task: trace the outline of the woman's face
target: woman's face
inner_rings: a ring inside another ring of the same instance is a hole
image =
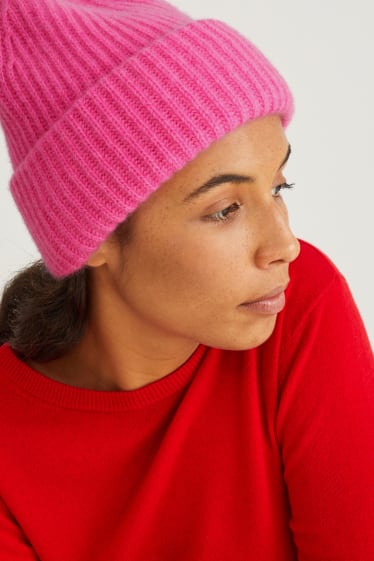
[[[264,342],[272,334],[277,313],[270,305],[246,306],[242,304],[259,299],[271,291],[285,288],[289,280],[289,263],[299,255],[299,244],[289,228],[286,207],[280,195],[275,188],[286,181],[282,165],[287,155],[289,146],[278,116],[269,116],[243,125],[213,144],[165,183],[142,204],[133,216],[130,242],[122,249],[106,242],[99,248],[100,254],[105,256],[106,265],[105,274],[110,276],[112,310],[125,321],[133,319],[137,326],[167,336],[220,348],[240,350],[254,347]],[[252,178],[238,182],[228,180],[206,189],[200,187],[212,178],[221,174],[246,176]]]

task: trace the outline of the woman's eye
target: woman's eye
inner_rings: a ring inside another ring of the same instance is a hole
[[[233,218],[233,215],[241,208],[242,204],[236,202],[218,212],[212,214],[205,217],[208,220],[215,222],[225,222]],[[280,195],[281,190],[286,189],[291,189],[296,185],[293,183],[289,184],[285,182],[272,188],[272,193],[273,197],[278,198]]]
[[[273,193],[272,193],[274,197],[278,197],[281,190],[286,189],[292,189],[295,185],[295,183],[293,183],[289,184],[285,182],[277,186],[272,188]]]
[[[215,222],[224,222],[232,218],[233,213],[237,212],[239,209],[241,205],[240,203],[233,203],[233,204],[227,207],[222,210],[207,216],[206,218]]]

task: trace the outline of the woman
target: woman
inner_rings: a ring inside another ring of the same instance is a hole
[[[250,42],[221,21],[194,21],[164,1],[40,1],[3,0],[1,6],[1,116],[14,169],[10,189],[43,258],[10,280],[3,294],[0,316],[0,440],[0,547],[2,560],[85,561],[253,560],[260,561],[360,561],[374,558],[373,522],[374,518],[374,364],[368,338],[346,282],[333,263],[316,248],[296,238],[290,230],[281,191],[288,188],[284,170],[291,151],[285,131],[293,112],[291,92],[275,68]]]

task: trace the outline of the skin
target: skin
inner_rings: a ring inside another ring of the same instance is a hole
[[[276,315],[265,315],[239,306],[244,302],[255,300],[277,287],[287,285],[289,278],[289,264],[299,255],[299,244],[289,227],[287,211],[282,198],[273,188],[285,182],[284,169],[279,167],[287,152],[288,142],[279,117],[274,114],[243,125],[213,144],[157,189],[134,213],[130,241],[122,251],[113,236],[109,236],[89,258],[91,290],[91,304],[87,331],[81,342],[67,356],[43,365],[32,364],[34,368],[55,379],[76,386],[99,390],[133,390],[144,386],[170,373],[184,363],[200,343],[224,349],[241,350],[256,347],[269,338],[275,326]],[[221,173],[246,175],[254,178],[253,182],[220,184],[185,203],[184,198],[213,176]],[[228,220],[220,220],[226,215]]]

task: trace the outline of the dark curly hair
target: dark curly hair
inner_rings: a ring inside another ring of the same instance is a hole
[[[0,345],[7,342],[21,360],[27,359],[39,362],[46,362],[61,357],[80,341],[83,336],[86,324],[89,306],[89,267],[86,266],[71,275],[58,280],[48,272],[42,260],[38,260],[18,271],[6,284],[0,302]],[[120,247],[124,247],[130,241],[130,216],[125,221],[119,224],[113,233],[113,239],[119,242]]]

